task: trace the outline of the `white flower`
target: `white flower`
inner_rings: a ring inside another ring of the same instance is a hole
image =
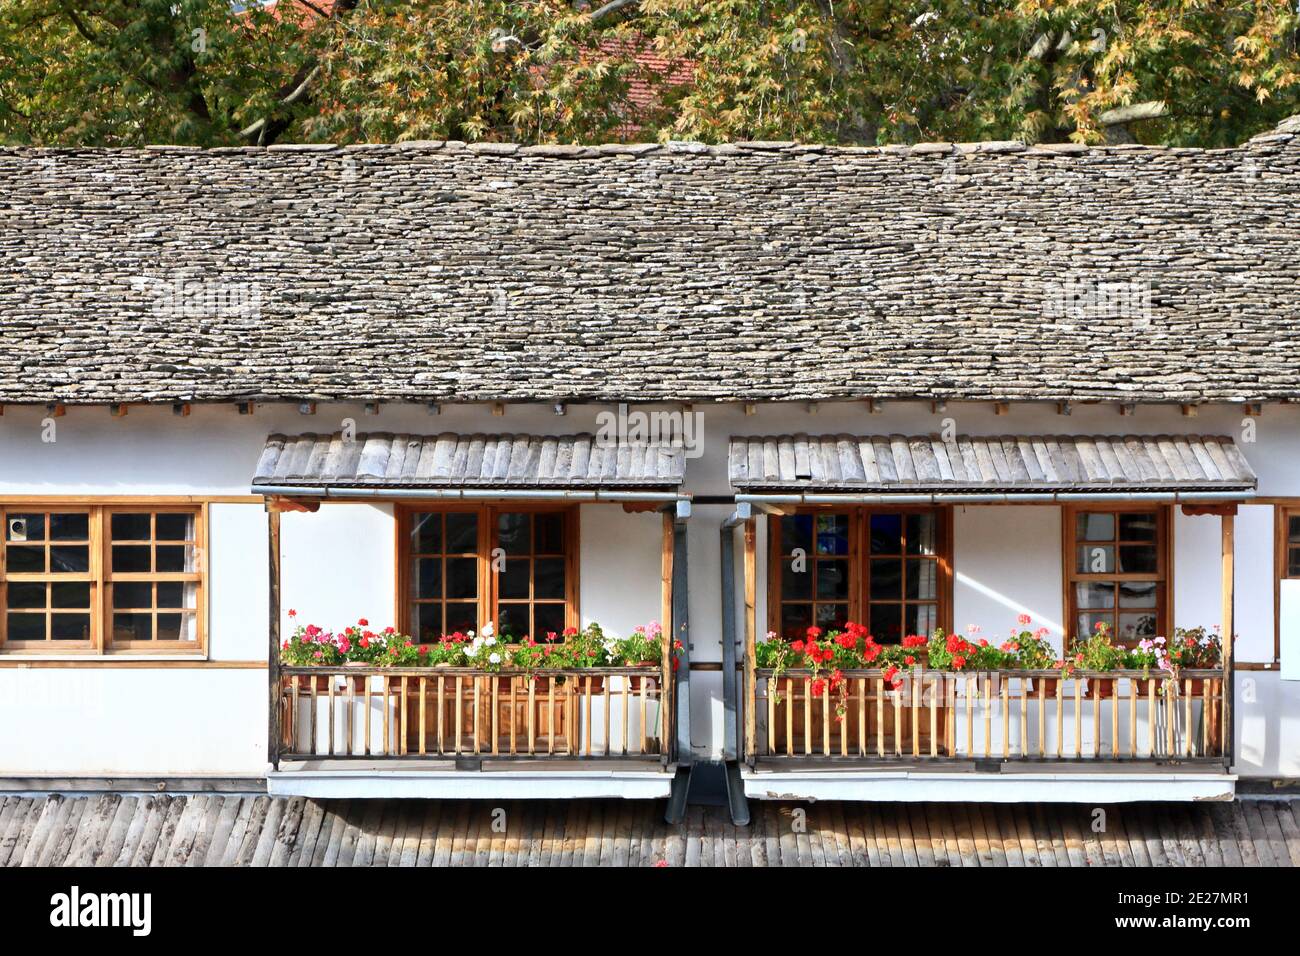
[[[489,647],[493,646],[497,643],[496,638],[491,636],[487,636],[484,640],[484,644]]]
[[[501,657],[499,653],[494,652],[489,655],[489,662],[492,664],[499,664],[501,661]]]
[[[492,622],[489,622],[482,627],[482,635],[485,637],[492,637],[494,634],[494,627]]]

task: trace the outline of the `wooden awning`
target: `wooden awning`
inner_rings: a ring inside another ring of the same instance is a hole
[[[798,435],[732,437],[730,444],[729,474],[732,487],[740,493],[821,492],[900,494],[1027,494],[1250,492],[1257,486],[1256,475],[1230,437],[1193,435],[1053,436],[957,436],[948,441],[937,435]]]
[[[346,442],[342,434],[269,435],[252,483],[254,493],[303,488],[303,493],[324,489],[546,489],[569,490],[676,490],[684,481],[685,449],[665,444],[613,444],[599,441],[592,435],[541,436],[502,434],[455,434],[421,435],[382,433],[358,434]]]

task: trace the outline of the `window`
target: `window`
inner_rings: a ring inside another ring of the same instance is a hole
[[[1141,639],[1165,634],[1168,599],[1168,509],[1073,509],[1064,510],[1066,551],[1065,562],[1068,608],[1075,638],[1092,634],[1099,622],[1106,622],[1118,643],[1132,645]]]
[[[468,509],[427,509],[416,506],[400,511],[399,540],[403,543],[404,593],[401,628],[421,642],[433,642],[444,634],[478,629],[484,622],[493,621],[498,635],[516,642],[530,636],[539,639],[578,624],[576,567],[577,545],[577,510],[572,508],[521,509],[500,507]]]
[[[950,560],[947,556],[950,511],[943,509],[891,510],[855,510],[796,513],[770,522],[769,627],[787,639],[799,637],[813,624],[825,630],[840,628],[850,619],[864,624],[879,643],[899,643],[906,633],[927,633],[947,623]]]
[[[1275,511],[1275,525],[1276,547],[1275,560],[1274,629],[1273,664],[1280,663],[1282,651],[1282,581],[1300,579],[1300,507],[1278,505]]]
[[[4,544],[0,562],[0,646],[6,652],[202,652],[205,648],[203,612],[205,513],[202,507],[131,507],[85,505],[52,507],[2,506]]]

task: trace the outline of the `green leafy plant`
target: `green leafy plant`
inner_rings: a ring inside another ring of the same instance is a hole
[[[1077,665],[1084,670],[1093,671],[1111,671],[1124,667],[1126,659],[1126,649],[1113,645],[1109,631],[1109,626],[1104,622],[1098,622],[1094,633],[1085,639],[1076,639],[1072,647]]]

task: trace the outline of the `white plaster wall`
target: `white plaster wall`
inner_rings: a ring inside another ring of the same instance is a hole
[[[1020,614],[1029,614],[1035,627],[1047,627],[1051,632],[1050,639],[1060,650],[1064,623],[1062,609],[1063,589],[1061,551],[1061,521],[1059,508],[1042,506],[1014,506],[954,508],[954,543],[953,626],[962,632],[970,625],[977,625],[990,642],[1000,643],[1016,624]]]
[[[384,406],[376,417],[357,406],[320,405],[317,416],[299,416],[295,406],[260,406],[248,417],[225,406],[196,407],[189,417],[172,416],[170,409],[133,408],[126,418],[112,419],[104,408],[72,409],[55,423],[54,443],[42,442],[43,410],[8,407],[0,421],[0,499],[7,495],[244,495],[267,433],[333,432],[349,417],[361,431],[510,431],[559,434],[593,430],[597,406],[573,406],[560,418],[547,406],[510,406],[501,418],[482,406],[449,406],[437,417],[420,407]],[[37,730],[0,736],[0,771],[257,773],[265,768],[265,673],[251,670],[106,670],[89,663],[83,669],[0,669],[0,706],[20,706],[21,726]],[[1068,418],[1047,406],[1012,405],[1009,414],[996,417],[987,405],[953,403],[936,415],[921,403],[891,404],[875,415],[859,404],[822,404],[814,415],[801,403],[759,405],[751,416],[739,408],[700,406],[704,457],[689,460],[687,490],[697,496],[727,494],[726,441],[731,434],[812,433],[929,433],[952,421],[960,433],[1208,433],[1233,435],[1259,475],[1261,496],[1300,495],[1300,408],[1273,407],[1246,423],[1239,408],[1203,408],[1195,419],[1172,409],[1139,408],[1136,417],[1120,418],[1111,406],[1077,406]],[[284,516],[284,606],[322,623],[342,624],[364,615],[377,627],[392,623],[396,599],[392,508],[362,504],[328,504],[315,514]],[[958,508],[955,524],[955,624],[975,623],[994,635],[1011,626],[1021,608],[1059,632],[1061,612],[1059,517],[1053,507]],[[617,508],[586,508],[583,514],[582,615],[621,630],[659,617],[659,516],[626,514]],[[212,506],[210,656],[216,660],[266,659],[266,517],[257,503]],[[1242,660],[1269,660],[1272,646],[1272,509],[1243,507],[1237,521],[1237,629]],[[1300,774],[1295,758],[1300,685],[1256,672],[1257,711],[1239,705],[1242,771]],[[690,524],[690,636],[694,661],[721,661],[718,525],[732,510],[729,505],[699,503]],[[1215,623],[1218,610],[1218,522],[1176,517],[1175,620],[1180,624]],[[720,752],[722,731],[721,673],[712,671],[692,675],[692,738],[702,756]],[[760,575],[765,575],[764,530],[760,521]],[[767,618],[759,588],[759,628]]]

